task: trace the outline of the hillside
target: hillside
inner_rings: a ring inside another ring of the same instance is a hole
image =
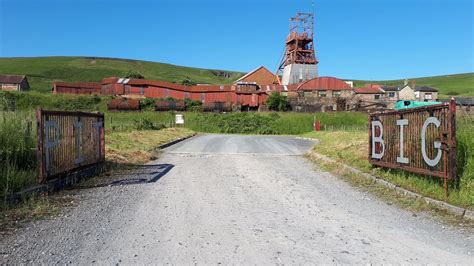
[[[0,74],[20,74],[27,75],[30,85],[34,91],[49,92],[51,88],[51,83],[55,81],[100,81],[105,77],[118,76],[122,76],[130,70],[134,70],[140,72],[146,79],[153,79],[162,80],[179,83],[186,79],[196,83],[217,84],[223,84],[230,83],[244,74],[236,72],[185,67],[167,64],[144,61],[123,59],[88,57],[36,57],[34,58],[0,58]]]
[[[438,89],[441,97],[460,96],[474,96],[474,73],[465,73],[463,74],[459,74],[438,76],[417,78],[409,79],[410,80],[415,80],[417,85],[425,85],[433,87]],[[355,80],[355,86],[362,86],[368,83],[374,83],[384,85],[391,85],[396,86],[403,85],[404,80],[375,81],[367,81]]]

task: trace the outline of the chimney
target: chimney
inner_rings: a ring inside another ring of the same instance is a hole
[[[408,79],[405,79],[404,82],[404,86],[407,86],[408,84]]]
[[[416,87],[416,80],[412,80],[411,83],[411,87],[414,91]]]

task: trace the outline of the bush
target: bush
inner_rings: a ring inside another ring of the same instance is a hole
[[[197,131],[215,133],[230,133],[235,134],[239,133],[244,134],[278,134],[278,132],[272,128],[272,123],[274,119],[268,116],[265,116],[253,113],[229,113],[227,114],[199,114],[194,116],[190,119],[188,119],[188,126],[192,129]]]
[[[274,92],[268,97],[267,102],[267,108],[268,106],[269,110],[280,111],[285,111],[288,109],[289,105],[287,97],[280,94],[276,92]]]
[[[197,100],[194,100],[186,98],[184,101],[185,103],[185,107],[186,111],[197,112],[202,111],[202,102]]]
[[[188,78],[184,79],[180,82],[179,83],[186,86],[192,86],[197,84],[197,83],[193,81]]]
[[[140,101],[140,106],[141,110],[145,110],[143,111],[150,110],[154,110],[155,108],[155,103],[156,103],[155,99],[151,98],[146,98],[141,100]]]
[[[60,110],[73,111],[77,110],[82,111],[94,111],[99,110],[102,100],[100,96],[88,96],[66,95],[61,95],[45,94],[33,92],[16,92],[0,91],[0,105],[3,105],[2,109],[27,110],[31,110],[39,108],[54,110]]]
[[[164,124],[160,123],[156,124],[154,123],[150,120],[146,118],[143,119],[135,120],[134,119],[133,123],[136,130],[159,130],[165,128],[167,127]]]
[[[145,78],[141,73],[137,71],[130,70],[123,76],[126,78],[141,79],[145,79]]]

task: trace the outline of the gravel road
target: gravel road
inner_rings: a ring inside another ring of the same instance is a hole
[[[119,181],[104,186],[70,191],[71,195],[78,204],[63,211],[61,215],[35,222],[0,240],[0,263],[24,263],[123,264],[150,263],[256,264],[351,263],[453,263],[472,264],[474,260],[474,236],[461,228],[445,225],[423,215],[414,216],[411,212],[399,209],[358,190],[329,174],[318,170],[302,155],[313,145],[311,141],[289,137],[215,135],[201,135],[167,148],[158,160],[140,168],[133,173],[117,177]]]

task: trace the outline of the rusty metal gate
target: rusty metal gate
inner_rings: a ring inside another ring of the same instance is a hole
[[[456,126],[455,122],[456,110],[455,101],[451,102],[423,107],[394,111],[371,113],[369,117],[369,161],[371,164],[383,167],[400,169],[420,174],[440,177],[445,179],[452,179],[456,178]]]
[[[38,109],[36,113],[38,128],[37,156],[39,182],[42,183],[52,179],[64,176],[71,173],[97,165],[105,160],[104,114],[99,113],[71,112],[59,111],[49,111]]]

